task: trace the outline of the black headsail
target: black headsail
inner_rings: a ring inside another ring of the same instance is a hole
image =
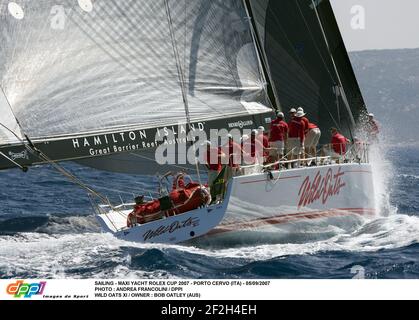
[[[184,128],[189,121],[195,130],[207,130],[213,128],[255,127],[267,121],[272,112],[266,88],[266,83],[258,57],[245,7],[242,0],[144,0],[140,1],[114,0],[81,0],[77,1],[57,0],[21,0],[14,2],[0,0],[0,169],[46,162],[26,148],[31,142],[52,161],[76,160],[154,149],[158,143],[157,139],[171,129],[176,133]],[[184,95],[179,88],[178,61],[182,62]],[[188,118],[185,114],[184,97],[186,93],[189,104]],[[177,43],[178,59],[174,57],[173,42]],[[167,15],[168,7],[172,15],[169,23]]]
[[[249,0],[259,35],[265,51],[271,77],[276,89],[282,107],[286,112],[290,107],[303,106],[311,119],[323,128],[334,126],[339,127],[348,137],[352,135],[355,124],[366,110],[363,98],[351,64],[329,0]],[[329,139],[325,134],[322,139]]]

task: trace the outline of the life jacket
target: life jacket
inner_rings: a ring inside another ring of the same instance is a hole
[[[147,203],[135,206],[133,212],[129,214],[127,221],[128,227],[133,227],[135,223],[139,224],[143,224],[161,219],[165,216],[172,216],[188,212],[196,209],[200,207],[211,203],[211,195],[206,187],[201,188],[200,184],[191,182],[187,186],[173,190],[168,197],[151,201]],[[171,207],[170,209],[162,211],[161,202],[162,201],[170,201]]]

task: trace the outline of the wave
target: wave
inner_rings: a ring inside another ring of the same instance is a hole
[[[419,175],[403,174],[398,174],[397,177],[399,177],[407,179],[419,180]]]
[[[24,216],[20,217],[2,217],[0,224],[0,235],[13,235],[25,232],[34,232],[52,234],[81,233],[96,232],[100,232],[100,228],[94,216],[70,216],[66,217],[50,216]]]
[[[170,245],[146,245],[121,241],[109,234],[103,234],[87,228],[85,233],[66,233],[66,227],[59,226],[56,233],[51,232],[56,226],[44,233],[36,232],[0,236],[0,277],[9,278],[115,278],[121,279],[132,278],[196,278],[205,275],[220,276],[219,271],[223,270],[225,276],[233,276],[237,270],[258,263],[264,263],[277,259],[288,259],[292,257],[305,257],[335,252],[353,254],[371,253],[408,247],[419,243],[419,218],[415,216],[394,215],[387,217],[382,217],[366,223],[361,227],[349,232],[339,228],[329,230],[333,235],[328,239],[324,239],[320,232],[320,239],[304,243],[254,244],[250,246],[231,248],[205,248],[194,246]],[[314,236],[322,227],[313,226],[300,231]],[[80,221],[78,217],[70,229],[74,231]]]

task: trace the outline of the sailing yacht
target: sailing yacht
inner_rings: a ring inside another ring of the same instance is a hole
[[[268,128],[277,111],[301,105],[321,128],[336,127],[352,139],[366,109],[329,1],[297,0],[139,0],[17,1],[2,0],[0,6],[1,39],[0,56],[0,169],[18,168],[25,172],[32,165],[49,164],[88,192],[94,200],[98,220],[104,230],[124,240],[140,242],[177,243],[201,237],[212,237],[249,230],[274,230],[279,225],[301,220],[369,214],[375,213],[372,171],[366,150],[351,151],[339,158],[318,157],[290,162],[284,159],[275,164],[249,166],[227,182],[222,198],[213,201],[209,187],[201,181],[199,163],[190,163],[189,169],[195,166],[200,181],[182,187],[187,199],[177,205],[167,188],[160,188],[160,197],[145,203],[114,205],[105,197],[60,166],[59,162],[70,161],[103,170],[151,175],[163,168],[156,158],[156,150],[173,142],[178,152],[195,141],[191,136],[208,135],[215,129],[247,131],[262,126]],[[133,206],[157,205],[151,219],[132,220]],[[201,201],[190,207],[197,193]],[[186,140],[179,139],[180,133],[186,133]]]

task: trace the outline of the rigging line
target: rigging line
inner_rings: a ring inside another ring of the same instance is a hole
[[[172,19],[169,5],[168,0],[165,0],[165,5],[166,13],[168,21],[170,34],[172,42],[172,45],[176,62],[178,73],[182,94],[185,110],[188,125],[190,130],[189,133],[193,132],[192,131],[191,119],[190,115],[188,98],[187,96],[186,81],[183,69],[180,60],[179,52],[177,46],[175,37],[175,33],[173,29],[173,23]],[[200,174],[199,166],[198,162],[196,158],[196,147],[194,141],[196,139],[192,139],[192,143],[195,159],[196,172],[198,176],[199,183],[202,187],[201,175]]]
[[[18,120],[14,115],[13,110],[9,101],[2,87],[0,86],[4,96],[14,116],[17,123],[21,129],[22,133],[26,138],[29,143],[29,145],[20,137],[12,130],[0,122],[0,125],[13,134],[26,148],[29,151],[40,159],[45,161],[49,163],[57,170],[62,174],[81,187],[86,190],[90,192],[91,194],[96,196],[103,201],[106,200],[105,202],[112,208],[113,208],[108,199],[102,195],[94,190],[90,188],[86,185],[79,179],[50,159],[38,149],[34,145],[29,138],[25,133]],[[27,171],[26,167],[18,166],[20,168],[24,171]],[[15,163],[14,161],[11,162]]]
[[[352,122],[352,125],[356,126],[355,120],[353,116],[352,111],[350,107],[342,81],[333,55],[331,51],[330,45],[327,38],[317,7],[318,6],[315,6],[314,0],[311,0],[315,10],[316,16],[322,32],[323,37],[327,47],[329,55],[330,55],[339,83],[341,87],[342,95],[343,100],[349,114],[349,116]]]
[[[18,136],[15,132],[6,126],[4,124],[0,122],[0,126],[7,130],[8,131],[14,136],[21,142],[24,144],[25,143],[22,139],[22,138]]]
[[[154,159],[134,153],[129,153],[132,155],[136,157],[151,161],[155,161],[155,159]],[[191,169],[189,168],[177,165],[171,164],[167,166],[169,166],[174,168],[181,169],[187,171],[188,171]],[[201,173],[205,173],[205,171],[201,170],[200,171]]]
[[[183,68],[180,62],[180,57],[176,42],[175,35],[173,28],[173,21],[171,15],[170,8],[167,0],[165,0],[165,5],[166,13],[168,20],[170,34],[172,42],[172,47],[176,63],[178,74],[179,79],[179,83],[181,87],[182,94],[188,125],[190,125],[191,121],[189,109],[189,103],[185,87],[186,83]]]
[[[277,92],[276,87],[272,78],[272,73],[268,61],[266,53],[263,49],[257,32],[254,20],[251,16],[252,10],[248,0],[243,0],[243,4],[245,8],[246,13],[246,17],[248,20],[251,33],[255,47],[256,52],[260,66],[261,75],[263,79],[266,84],[271,86],[272,93],[275,101],[275,106],[278,111],[282,108]],[[268,100],[272,100],[271,99],[269,92],[266,92],[267,96],[268,96]],[[264,74],[266,71],[266,75]],[[266,90],[269,91],[269,89]]]
[[[294,52],[295,55],[301,66],[307,74],[309,74],[308,70],[305,64],[300,57],[288,36],[288,35],[283,28],[281,23],[276,17],[275,19],[277,24],[281,31],[285,37],[288,43]],[[317,92],[313,89],[314,90],[311,90],[320,100],[322,104],[329,114],[329,115],[337,128],[341,129],[339,124],[334,117],[326,103],[323,98],[321,94]],[[335,81],[332,78],[333,82]]]
[[[324,59],[316,40],[314,38],[313,34],[303,13],[301,8],[298,2],[300,0],[295,0],[297,6],[300,14],[303,19],[305,25],[309,33],[316,50],[320,57],[324,66],[332,81],[336,81],[335,80],[332,75],[332,73],[327,65],[325,60]],[[314,2],[311,0],[313,2],[314,10],[317,10],[316,6],[314,6]],[[329,47],[328,50],[329,52]]]
[[[16,116],[13,109],[9,99],[8,98],[4,89],[3,86],[0,85],[1,92],[2,92],[7,104],[8,105],[11,112],[23,134],[24,131],[21,125],[19,120]],[[1,125],[9,131],[21,141],[23,142],[23,140],[20,136],[19,138],[18,135],[10,129],[3,125]]]
[[[52,160],[34,145],[31,141],[27,135],[24,135],[29,143],[25,143],[26,149],[41,160],[49,164],[60,173],[74,183],[91,194],[95,196],[111,207],[110,208],[114,210],[114,208],[108,199],[103,195],[88,186],[82,181],[70,172]]]
[[[7,156],[7,155],[0,151],[0,155],[4,157],[4,158],[8,160],[15,165],[24,172],[27,172],[28,170],[28,168],[19,164],[11,158]]]
[[[108,188],[103,186],[99,186],[94,184],[91,184],[91,186],[97,189],[105,190],[108,191],[121,194],[130,195],[136,194],[137,192],[138,191],[156,194],[158,194],[157,192],[141,188],[136,188],[134,189],[130,188],[131,192],[129,191],[123,191],[118,189]]]

